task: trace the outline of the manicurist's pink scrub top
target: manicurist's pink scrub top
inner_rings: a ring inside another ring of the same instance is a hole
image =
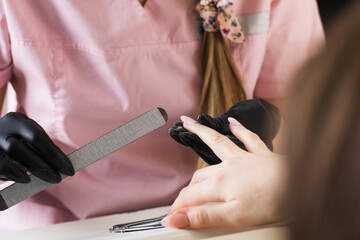
[[[167,125],[131,144],[31,198],[5,211],[0,213],[0,231],[7,231],[154,207],[171,204],[181,188],[187,184],[194,171],[193,156],[191,151],[172,140],[168,135],[167,130],[182,114],[195,117],[200,97],[201,83],[199,53],[201,36],[199,15],[195,9],[197,0],[148,0],[144,8],[135,0],[0,0],[0,87],[10,82],[16,93],[16,111],[22,112],[37,121],[64,152],[69,153],[154,107],[162,107],[168,112],[169,120]],[[229,43],[243,79],[247,97],[277,98],[283,96],[291,73],[314,52],[315,48],[324,38],[315,0],[235,0],[234,10],[246,36],[245,43]]]

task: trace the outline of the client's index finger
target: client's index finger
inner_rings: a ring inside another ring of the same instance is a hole
[[[213,151],[221,160],[226,161],[227,158],[231,157],[235,154],[237,155],[247,153],[241,149],[227,137],[208,127],[196,122],[196,121],[187,117],[180,118],[184,121],[184,128],[193,133],[199,136],[202,141],[210,147]]]

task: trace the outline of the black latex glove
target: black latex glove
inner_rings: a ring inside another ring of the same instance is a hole
[[[228,118],[232,117],[239,121],[244,127],[257,134],[271,151],[273,148],[272,141],[278,132],[280,125],[280,114],[278,108],[263,99],[252,99],[237,103],[233,106],[225,113],[217,118],[213,118],[207,115],[198,115],[198,122],[213,129],[226,136],[238,146],[246,151],[244,144],[237,139],[231,132],[229,125]],[[221,161],[205,143],[196,135],[187,131],[183,126],[182,122],[176,122],[173,127],[169,129],[169,133],[172,138],[183,145],[191,147],[204,161],[211,165],[220,163]]]
[[[26,171],[28,171],[43,180],[52,183],[57,183],[61,181],[60,173],[68,175],[74,175],[74,169],[69,159],[53,142],[43,129],[35,121],[20,113],[9,113],[0,119],[0,180],[11,180],[16,182],[27,183],[31,181]]]

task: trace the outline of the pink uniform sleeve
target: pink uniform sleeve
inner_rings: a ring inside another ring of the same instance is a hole
[[[315,0],[273,0],[271,5],[270,18],[270,29],[269,29],[265,56],[258,80],[254,92],[254,96],[264,98],[276,98],[284,96],[291,84],[291,80],[296,71],[312,56],[316,53],[319,46],[324,43],[325,39],[322,24],[320,18],[317,4]]]
[[[12,61],[11,56],[10,41],[5,14],[2,1],[1,3],[0,1],[0,88],[4,86],[10,80],[12,73]]]

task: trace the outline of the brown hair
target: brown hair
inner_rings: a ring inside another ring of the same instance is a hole
[[[291,230],[291,240],[298,240],[324,239],[328,240],[343,239],[360,239],[360,105],[360,4],[357,4],[347,11],[342,20],[337,25],[327,44],[327,49],[316,59],[311,62],[304,70],[296,89],[289,113],[291,126],[288,151],[290,170],[286,201],[291,204],[293,216]]]
[[[238,102],[246,99],[246,95],[242,85],[242,81],[235,62],[232,56],[231,52],[220,31],[215,32],[205,32],[203,37],[201,57],[202,69],[203,84],[200,103],[199,114],[207,114],[213,117],[216,117],[224,113],[233,105]],[[197,164],[197,169],[207,165],[202,159],[198,159]]]

